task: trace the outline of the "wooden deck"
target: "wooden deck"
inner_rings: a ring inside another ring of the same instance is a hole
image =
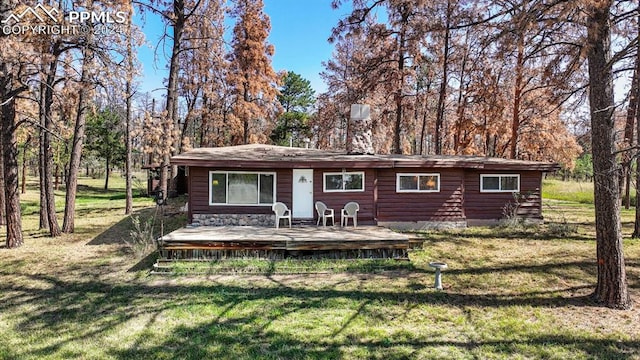
[[[337,252],[357,252],[360,257],[372,257],[376,254],[381,255],[375,257],[406,257],[406,252],[410,244],[410,239],[407,235],[394,232],[388,229],[376,226],[344,227],[321,227],[309,226],[289,228],[273,228],[249,226],[202,226],[198,227],[188,227],[177,230],[158,239],[161,253],[164,258],[219,258],[223,252],[223,257],[233,257],[234,251],[240,256],[246,256],[252,252],[258,257],[272,257],[274,253],[279,258],[314,253],[332,253],[334,258]]]

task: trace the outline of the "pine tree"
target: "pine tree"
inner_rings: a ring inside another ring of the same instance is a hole
[[[264,6],[262,0],[238,0],[230,14],[237,20],[233,29],[232,51],[229,55],[230,67],[227,80],[234,90],[233,113],[230,117],[229,127],[238,126],[239,132],[232,137],[232,142],[244,144],[265,142],[275,125],[275,119],[280,111],[280,107],[277,98],[279,77],[273,69],[271,63],[271,58],[275,51],[274,46],[266,42],[270,31],[270,23],[269,18],[263,11]]]

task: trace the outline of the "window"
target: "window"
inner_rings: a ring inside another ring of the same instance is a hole
[[[435,174],[397,174],[396,189],[397,192],[440,192],[440,174],[433,173]]]
[[[519,192],[520,179],[520,175],[506,175],[482,174],[480,178],[481,185],[480,190],[482,192]]]
[[[334,192],[357,191],[364,191],[364,172],[344,172],[340,173],[324,173],[324,192]]]
[[[275,173],[234,172],[210,172],[210,205],[273,205],[275,197],[275,188],[276,184],[275,177]]]

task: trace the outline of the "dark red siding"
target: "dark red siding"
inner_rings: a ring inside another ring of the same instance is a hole
[[[209,206],[209,171],[239,171],[239,169],[209,168],[197,167],[190,167],[189,172],[189,194],[190,202],[189,206],[190,216],[190,220],[192,220],[192,214],[272,214],[271,206]],[[279,169],[275,171],[276,173],[276,201],[284,202],[290,209],[292,205],[292,170],[288,169]],[[241,169],[241,171],[260,171],[264,172],[266,170]]]
[[[323,175],[328,172],[335,173],[341,170],[314,168],[314,201],[322,201],[330,208],[335,209],[336,223],[340,223],[340,211],[347,202],[354,201],[359,203],[358,221],[362,224],[373,224],[377,221],[393,222],[412,221],[459,221],[467,219],[490,220],[503,218],[504,205],[515,200],[511,193],[480,193],[480,174],[520,174],[520,193],[524,198],[518,211],[521,216],[534,219],[541,219],[541,202],[540,193],[542,172],[536,171],[485,171],[468,169],[444,168],[439,169],[417,168],[374,169],[356,170],[346,168],[345,171],[363,171],[365,175],[365,191],[339,192],[323,192]],[[272,214],[271,206],[209,206],[209,171],[236,171],[240,169],[193,167],[189,168],[189,214],[192,221],[192,214]],[[396,173],[440,173],[440,191],[431,193],[396,193]],[[276,169],[276,199],[292,209],[292,169]],[[265,171],[265,169],[241,169],[245,171]]]
[[[514,203],[514,197],[512,193],[500,193],[480,192],[480,174],[520,174],[520,194],[523,198],[517,214],[525,218],[536,219],[542,219],[541,210],[541,193],[540,195],[542,173],[538,171],[488,171],[466,170],[464,180],[465,193],[464,206],[467,219],[477,219],[482,220],[499,219],[504,217],[503,210],[507,203]]]
[[[378,221],[457,221],[464,220],[464,212],[462,207],[463,199],[463,169],[417,169],[378,169],[378,204],[377,209]],[[396,193],[396,179],[398,173],[435,173],[440,174],[440,192],[418,193]]]
[[[334,169],[314,169],[314,201],[322,201],[330,208],[334,209],[337,224],[340,224],[340,218],[341,210],[347,202],[356,201],[360,207],[358,214],[358,224],[371,224],[375,223],[374,191],[375,185],[375,169],[355,170],[346,168],[345,172],[365,172],[364,178],[365,184],[364,191],[334,192],[324,192],[324,183],[323,179],[324,173],[338,173],[342,171]],[[317,219],[317,214],[314,213],[314,218]]]

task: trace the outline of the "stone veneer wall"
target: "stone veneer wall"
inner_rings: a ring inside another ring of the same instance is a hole
[[[439,230],[458,229],[462,229],[467,227],[467,222],[462,220],[463,221],[424,221],[404,222],[396,221],[382,222],[378,222],[378,226],[381,226],[401,231],[420,230]]]
[[[271,214],[193,214],[193,220],[192,225],[211,226],[223,226],[227,225],[234,226],[266,226],[270,227],[275,225],[275,215]]]

